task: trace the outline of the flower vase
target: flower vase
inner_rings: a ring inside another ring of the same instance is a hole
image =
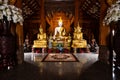
[[[10,30],[11,26],[11,22],[7,21],[7,20],[5,17],[4,19],[0,21],[0,27],[2,27],[2,31],[0,35],[0,49],[1,57],[1,61],[0,65],[3,67],[1,68],[5,70],[8,69],[6,70],[13,68],[16,63],[16,41],[14,36],[12,35]]]

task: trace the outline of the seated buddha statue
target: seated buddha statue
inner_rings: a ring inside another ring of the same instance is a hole
[[[72,43],[72,47],[83,48],[87,47],[87,42],[84,38],[83,40],[83,33],[81,31],[82,28],[79,26],[79,22],[78,25],[75,29],[74,27],[73,39]]]
[[[43,28],[41,26],[39,29],[39,33],[37,35],[37,39],[40,40],[46,40],[46,33],[43,32]]]
[[[61,18],[60,17],[58,24],[58,25],[55,29],[53,37],[52,45],[53,47],[57,47],[57,45],[62,44],[64,45],[62,46],[66,46],[69,47],[71,42],[71,35],[67,35],[66,32],[65,28],[63,27],[63,23]]]
[[[64,29],[63,24],[61,18],[60,19],[58,23],[58,25],[55,29],[55,30],[54,34],[53,39],[63,39],[66,33],[65,28]]]
[[[39,32],[37,35],[37,40],[34,40],[34,44],[33,47],[39,47],[37,48],[42,47],[46,47],[47,43],[46,37],[46,33],[43,32],[43,29],[40,25]]]
[[[78,25],[80,24],[78,24],[77,28],[74,28],[75,30],[73,34],[73,36],[74,34],[73,39],[78,40],[82,40],[83,38],[83,33],[81,31],[82,28]]]

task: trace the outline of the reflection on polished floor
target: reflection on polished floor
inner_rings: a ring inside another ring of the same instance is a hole
[[[41,61],[46,55],[47,54],[33,53],[25,53],[24,56],[24,63],[20,65],[18,65],[15,69],[7,71],[1,72],[0,73],[0,80],[112,80],[111,74],[110,71],[109,65],[105,64],[107,63],[103,63],[99,61],[98,60],[98,54],[92,53],[78,53],[74,55],[79,59],[79,62],[41,62]]]

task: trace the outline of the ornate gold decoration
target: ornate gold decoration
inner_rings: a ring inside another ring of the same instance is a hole
[[[79,22],[78,21],[78,26],[76,27],[74,32],[73,35],[72,47],[75,48],[86,48],[87,46],[87,42],[84,38],[83,40],[83,33],[81,31],[82,28],[79,26]]]
[[[37,40],[34,40],[33,48],[46,48],[47,46],[46,33],[43,32],[43,29],[40,24],[39,33],[37,35]]]

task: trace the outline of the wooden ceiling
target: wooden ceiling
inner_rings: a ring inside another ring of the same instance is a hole
[[[100,4],[99,0],[78,0],[79,2],[79,9],[81,9],[83,11],[85,11],[83,12],[87,14],[91,17],[97,19],[99,19],[100,15]],[[68,11],[74,12],[75,4],[75,0],[45,0],[45,8],[46,12],[49,11],[46,9],[50,9],[49,10],[54,8],[54,9],[58,9],[58,10],[62,8],[63,9],[67,11]],[[28,19],[31,17],[29,16],[34,16],[34,15],[39,13],[40,11],[41,5],[40,0],[23,0],[22,5],[23,3],[23,13],[24,19]]]

